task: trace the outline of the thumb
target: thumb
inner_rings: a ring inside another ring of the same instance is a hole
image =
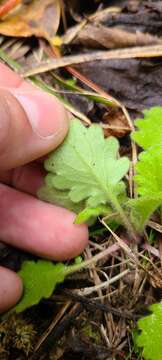
[[[43,92],[38,89],[33,87],[28,89],[14,88],[1,88],[0,91],[0,170],[7,170],[32,161],[46,154],[59,145],[66,135],[68,128],[68,121],[66,112],[60,102],[53,96]]]

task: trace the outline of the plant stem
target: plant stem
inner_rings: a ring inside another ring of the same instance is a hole
[[[110,246],[109,247],[98,254],[94,256],[90,259],[82,262],[80,264],[76,264],[68,266],[65,270],[65,272],[66,276],[78,271],[80,271],[82,269],[86,268],[91,265],[95,263],[105,257],[111,254],[121,248],[120,247],[118,244],[114,244]]]
[[[125,213],[116,196],[113,195],[113,191],[111,194],[109,192],[109,198],[113,207],[118,213],[122,221],[122,222],[125,226],[131,238],[137,243],[138,237],[131,223],[130,223],[129,219]]]

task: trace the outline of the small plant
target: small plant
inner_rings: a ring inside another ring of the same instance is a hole
[[[132,232],[131,224],[127,220],[127,216],[122,206],[126,199],[126,194],[125,185],[122,179],[128,171],[129,167],[129,161],[127,157],[120,158],[118,153],[119,147],[117,139],[113,137],[105,139],[101,127],[97,125],[93,125],[87,128],[78,120],[76,119],[71,121],[70,131],[64,142],[57,150],[53,152],[45,162],[45,167],[48,173],[45,179],[45,185],[39,191],[38,196],[42,199],[65,207],[69,209],[73,210],[77,213],[81,212],[75,222],[83,222],[85,214],[87,218],[96,217],[101,214],[112,213],[118,213],[124,225]]]
[[[76,223],[88,222],[90,225],[99,216],[107,215],[107,222],[110,218],[118,221],[127,231],[129,237],[134,241],[142,235],[148,220],[156,211],[161,217],[162,195],[162,107],[155,107],[144,112],[144,119],[136,120],[137,131],[132,132],[132,138],[143,150],[135,167],[134,183],[137,197],[131,200],[126,193],[126,175],[129,169],[129,158],[119,156],[119,144],[117,138],[111,137],[105,140],[101,127],[95,124],[87,128],[77,119],[72,120],[69,133],[62,145],[56,150],[50,154],[45,163],[45,167],[48,173],[46,177],[44,186],[39,190],[38,195],[41,199],[77,212]],[[87,261],[68,266],[60,263],[55,265],[49,261],[41,260],[37,262],[25,262],[19,274],[23,278],[25,291],[24,296],[20,302],[15,308],[16,312],[21,312],[28,307],[37,303],[44,297],[49,297],[58,283],[63,282],[65,277],[71,273],[85,267],[89,264]],[[161,317],[161,304],[152,306],[153,314],[139,321],[139,328],[143,331],[137,339],[138,346],[144,347],[143,355],[146,360],[162,360],[162,355],[159,345],[162,340]],[[152,353],[149,349],[150,345],[148,335],[154,339],[155,347],[152,345]],[[159,329],[158,336],[151,334],[155,327]],[[159,348],[159,355],[155,351]],[[42,288],[42,277],[44,284]]]
[[[139,155],[139,160],[136,165],[136,174],[134,181],[136,189],[137,197],[130,200],[126,195],[125,183],[122,180],[128,171],[129,167],[129,160],[125,157],[120,158],[118,152],[119,146],[117,139],[113,137],[104,140],[103,133],[99,125],[93,125],[87,129],[79,120],[72,120],[70,130],[68,135],[64,142],[57,150],[50,154],[49,158],[45,162],[45,167],[48,173],[45,179],[45,184],[39,191],[38,196],[42,199],[65,207],[74,211],[79,214],[76,219],[77,224],[104,214],[118,216],[127,229],[130,237],[136,238],[136,233],[142,233],[147,221],[155,210],[162,204],[162,170],[162,151],[161,147],[162,139],[162,108],[156,107],[144,112],[144,119],[137,120],[136,123],[138,130],[132,133],[132,138],[145,150]]]

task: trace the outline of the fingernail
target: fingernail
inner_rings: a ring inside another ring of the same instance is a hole
[[[39,90],[22,90],[11,88],[7,90],[9,90],[16,98],[19,102],[23,108],[26,114],[31,125],[33,130],[39,137],[47,139],[57,136],[62,129],[65,123],[65,118],[67,117],[66,112],[62,104],[58,100],[58,99],[51,95]]]

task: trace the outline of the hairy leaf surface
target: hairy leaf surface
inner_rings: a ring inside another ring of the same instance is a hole
[[[85,202],[74,203],[69,197],[68,195],[68,191],[65,191],[59,190],[51,186],[48,182],[49,175],[47,175],[45,179],[45,185],[44,185],[38,190],[37,194],[40,199],[46,201],[50,203],[55,204],[68,209],[77,213],[81,212],[85,207]]]
[[[107,206],[103,205],[101,205],[95,208],[86,208],[79,213],[76,218],[75,223],[77,224],[81,224],[87,222],[90,224],[92,223],[93,224],[94,219],[100,215],[109,216],[107,215],[112,214],[111,208]]]
[[[143,318],[138,321],[138,327],[141,332],[137,338],[136,339],[137,346],[144,348],[142,354],[145,360],[161,360],[162,358],[162,302],[159,303],[153,305],[149,308],[152,312],[153,313]]]
[[[139,157],[139,160],[136,165],[136,171],[137,175],[134,178],[137,188],[138,194],[144,196],[153,196],[153,195],[161,197],[161,201],[162,199],[162,146],[156,146],[152,148],[151,148],[147,151],[141,153]]]
[[[160,206],[162,202],[161,197],[159,199],[159,195],[155,195],[153,196],[142,196],[135,199],[128,201],[128,208],[130,208],[130,219],[132,223],[135,227],[138,232],[142,232],[144,227],[149,219],[156,209]]]
[[[138,197],[135,199],[128,202],[132,209],[131,212],[131,220],[135,226],[138,230],[142,231],[147,221],[153,213],[162,203],[162,107],[155,107],[145,111],[144,114],[145,115],[144,119],[138,120],[137,119],[136,124],[139,130],[132,134],[133,139],[141,146],[146,150],[139,155],[139,159],[135,167],[136,173],[134,180]]]
[[[133,178],[137,187],[137,192],[139,197],[128,202],[132,209],[131,212],[131,219],[135,226],[138,230],[142,230],[145,224],[152,214],[162,203],[162,147],[157,146],[149,149],[149,150],[140,154],[139,159],[136,165],[136,171],[137,175]]]
[[[153,146],[160,145],[162,145],[162,107],[152,107],[151,109],[147,110],[144,111],[144,119],[139,119],[135,121],[135,125],[136,125],[138,130],[133,133],[132,137],[139,146],[140,146],[145,150]]]
[[[69,202],[75,204],[82,204],[82,209],[86,207],[93,208],[102,204],[108,203],[112,205],[112,199],[125,193],[125,188],[124,184],[121,180],[128,170],[129,166],[129,161],[126,157],[120,158],[118,154],[119,146],[118,141],[113,137],[106,139],[104,139],[103,131],[99,125],[93,125],[87,128],[78,120],[76,119],[71,121],[70,130],[68,135],[64,142],[58,149],[53,152],[45,162],[45,168],[49,173],[46,179],[46,192],[48,201],[51,197],[56,204],[60,204],[59,194],[60,190],[65,196],[65,201],[61,201],[61,206],[69,207]],[[43,188],[43,199],[46,199],[45,192],[45,188]],[[48,189],[50,189],[50,195],[54,190],[54,196],[48,195]],[[39,192],[39,197],[42,198],[41,189]],[[55,196],[57,191],[59,196]]]

